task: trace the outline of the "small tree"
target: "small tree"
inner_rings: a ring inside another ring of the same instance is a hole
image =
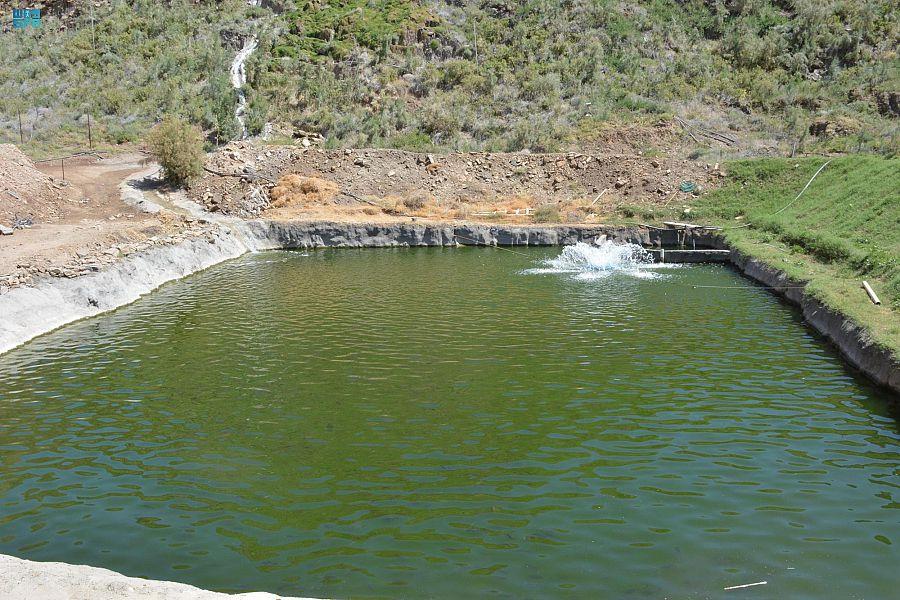
[[[165,179],[174,185],[184,185],[201,174],[205,156],[201,131],[196,127],[177,117],[167,117],[152,130],[147,139],[148,145],[152,153],[163,168]]]

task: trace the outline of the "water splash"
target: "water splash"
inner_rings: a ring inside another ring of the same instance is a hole
[[[604,241],[597,245],[579,242],[574,245],[564,247],[559,256],[543,261],[544,267],[526,270],[526,273],[536,274],[547,273],[572,273],[582,279],[594,279],[603,278],[615,273],[622,273],[638,278],[653,278],[661,276],[654,269],[673,266],[654,263],[651,255],[638,244],[619,244],[608,241]]]

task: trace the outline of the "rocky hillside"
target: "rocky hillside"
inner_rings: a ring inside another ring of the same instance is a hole
[[[330,147],[372,146],[427,151],[578,151],[624,124],[650,124],[679,117],[697,129],[685,134],[698,154],[714,149],[730,155],[760,155],[810,151],[897,151],[900,114],[900,13],[892,0],[346,0],[266,0],[256,7],[242,0],[202,1],[97,0],[92,11],[76,8],[89,2],[53,2],[42,31],[5,32],[0,41],[0,141],[18,141],[18,115],[23,115],[24,137],[38,143],[80,142],[89,112],[98,122],[98,134],[108,143],[133,141],[163,113],[179,113],[204,127],[212,145],[238,136],[233,110],[237,99],[228,77],[230,61],[248,35],[258,36],[261,42],[249,61],[247,126],[252,134],[269,127],[289,139],[300,130],[321,134]],[[704,131],[717,132],[718,139],[701,135]]]
[[[379,208],[366,214],[415,214],[437,218],[472,218],[489,221],[506,215],[535,217],[544,221],[595,222],[618,207],[629,210],[629,217],[651,218],[663,208],[681,211],[683,203],[693,203],[695,192],[717,185],[723,174],[718,164],[707,164],[669,157],[650,158],[634,154],[573,152],[561,154],[509,153],[458,153],[428,154],[386,149],[330,150],[292,146],[262,146],[248,142],[235,142],[208,157],[206,174],[190,188],[191,196],[210,210],[251,218],[270,207],[269,193],[285,175],[314,180],[314,187],[326,186],[334,191],[323,203],[318,195],[301,208],[320,208],[322,204]],[[688,192],[679,190],[685,180],[694,184]]]
[[[62,211],[60,207],[63,200],[62,185],[35,168],[34,163],[15,146],[10,144],[0,144],[0,226],[5,227],[8,233],[10,227],[27,227],[34,223],[51,220],[59,216]]]

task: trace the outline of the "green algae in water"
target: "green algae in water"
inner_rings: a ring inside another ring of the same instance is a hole
[[[126,308],[69,326],[0,357],[0,553],[99,566],[136,576],[173,580],[225,591],[265,590],[290,595],[348,598],[569,597],[686,597],[886,598],[894,593],[900,561],[900,505],[897,501],[898,427],[888,411],[888,399],[843,367],[836,354],[802,326],[796,312],[724,267],[606,270],[609,265],[544,265],[559,249],[496,250],[470,249],[277,251],[243,257],[164,288]],[[722,588],[765,580],[769,584],[733,593]],[[694,289],[695,285],[742,286],[734,289]]]

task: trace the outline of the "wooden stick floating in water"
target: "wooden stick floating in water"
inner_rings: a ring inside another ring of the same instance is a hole
[[[880,305],[882,303],[878,297],[867,281],[863,281],[862,286],[865,290],[873,303],[876,305]]]
[[[765,581],[760,581],[762,582],[758,582],[740,585],[727,587],[724,588],[726,591],[756,586],[765,585],[769,582]]]

